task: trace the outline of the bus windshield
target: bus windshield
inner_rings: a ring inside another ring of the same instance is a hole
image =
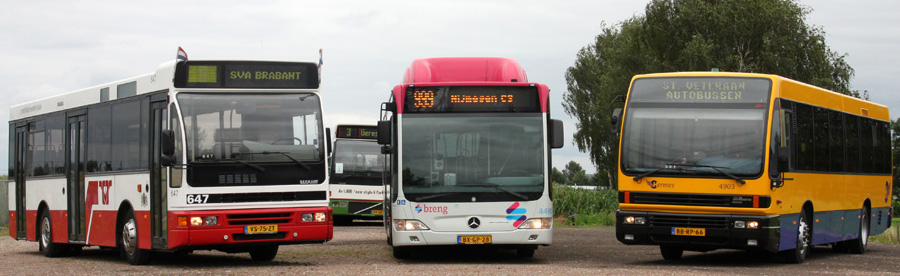
[[[180,93],[177,97],[180,106],[185,132],[188,163],[236,162],[241,163],[268,162],[318,162],[324,159],[323,146],[324,138],[320,130],[322,121],[318,95],[308,93],[286,94],[257,93],[251,94],[224,93],[218,94]]]
[[[349,140],[338,140],[335,142],[334,157],[334,178],[332,183],[337,184],[382,185],[382,176],[384,169],[384,157],[381,153],[381,145],[377,144],[374,140],[369,141]]]
[[[405,114],[402,123],[402,190],[409,200],[424,202],[470,202],[536,200],[542,195],[545,171],[544,141],[542,115],[533,113],[503,114],[444,114],[439,115],[427,114]]]
[[[731,109],[709,108],[643,108],[635,107],[629,109],[622,144],[622,165],[625,172],[631,174],[640,174],[652,171],[660,170],[660,174],[687,174],[691,175],[706,174],[722,175],[721,171],[740,176],[755,176],[761,172],[764,151],[763,147],[765,131],[765,109]]]

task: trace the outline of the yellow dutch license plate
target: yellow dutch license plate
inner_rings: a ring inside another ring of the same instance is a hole
[[[705,236],[705,228],[672,228],[672,235],[687,236]]]
[[[270,225],[249,225],[245,226],[245,234],[266,234],[277,233],[278,231],[278,225],[276,224],[272,224]]]
[[[458,236],[458,244],[491,244],[492,242],[492,236]]]
[[[372,214],[378,215],[382,215],[383,214],[383,210],[374,210],[373,209]]]

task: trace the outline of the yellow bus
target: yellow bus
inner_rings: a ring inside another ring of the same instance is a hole
[[[888,108],[883,106],[775,75],[715,72],[687,72],[637,75],[632,80],[624,109],[616,109],[612,116],[614,131],[619,132],[618,192],[620,208],[617,212],[616,236],[620,242],[630,245],[658,245],[664,260],[680,260],[684,251],[705,251],[727,248],[777,252],[784,262],[802,263],[813,246],[830,246],[839,252],[864,253],[869,236],[883,233],[891,224],[891,163]]]

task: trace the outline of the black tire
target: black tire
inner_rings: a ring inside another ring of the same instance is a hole
[[[660,249],[661,254],[665,260],[670,261],[679,260],[683,256],[683,252],[684,252],[683,248],[676,246],[662,245],[661,244]]]
[[[516,248],[516,253],[517,257],[522,258],[531,258],[534,256],[536,249],[534,248],[518,248],[517,250]]]
[[[782,258],[785,262],[797,264],[804,262],[812,247],[811,240],[812,242],[812,229],[813,225],[808,218],[805,210],[802,210],[798,219],[798,227],[797,242],[796,248],[782,252]]]
[[[279,246],[277,245],[270,246],[261,246],[250,250],[249,252],[251,259],[255,262],[265,262],[270,261],[274,259],[278,252]]]
[[[869,227],[870,225],[870,219],[869,210],[867,207],[863,207],[862,212],[862,216],[860,220],[860,224],[858,230],[858,235],[859,234],[857,239],[851,240],[846,243],[850,253],[855,254],[865,254],[866,248],[868,242],[868,238],[870,231]]]
[[[120,226],[121,231],[119,234],[120,249],[122,254],[131,265],[145,265],[150,263],[150,251],[145,249],[140,249],[138,245],[139,243],[137,228],[138,229],[135,217],[132,211],[128,211]]]
[[[66,250],[66,244],[53,243],[52,234],[52,221],[50,217],[49,211],[42,211],[39,227],[38,237],[39,243],[39,251],[43,253],[47,257],[58,257],[63,256]]]
[[[394,258],[399,259],[406,259],[410,257],[411,255],[411,248],[407,247],[392,247],[393,251],[393,254]]]

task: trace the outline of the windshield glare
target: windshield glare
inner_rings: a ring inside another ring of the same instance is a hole
[[[521,194],[531,200],[539,198],[543,191],[545,169],[544,158],[544,144],[541,114],[460,114],[452,116],[443,113],[439,116],[431,115],[406,114],[402,122],[402,191],[414,200],[442,193],[455,193],[447,197],[433,197],[437,201],[480,201],[523,200]]]
[[[674,174],[707,174],[722,175],[714,169],[687,165],[714,166],[725,172],[739,176],[757,176],[762,170],[763,147],[765,131],[765,108],[749,109],[726,109],[710,108],[708,104],[705,108],[696,107],[688,108],[649,108],[641,107],[629,108],[624,130],[621,154],[623,169],[631,175],[666,168],[659,173]]]
[[[177,95],[186,134],[187,157],[189,162],[210,162],[223,161],[246,162],[292,162],[291,158],[300,161],[319,161],[324,158],[322,142],[324,137],[320,130],[322,122],[318,95],[305,93],[289,94],[245,94],[225,93],[215,94],[181,93]]]

